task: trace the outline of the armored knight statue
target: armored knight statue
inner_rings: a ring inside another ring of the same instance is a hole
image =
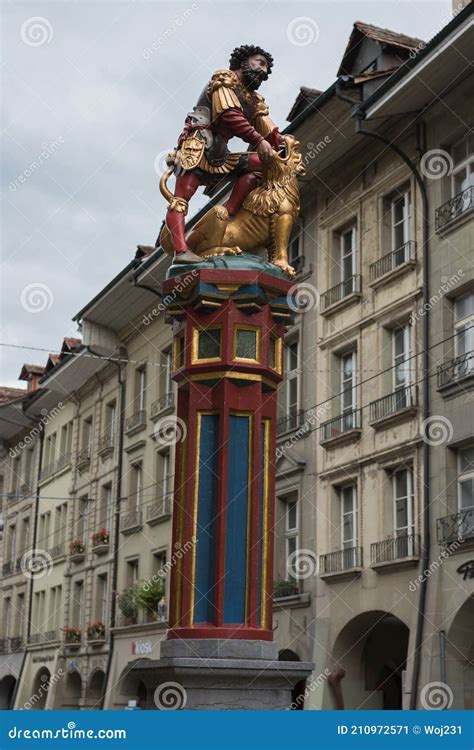
[[[164,225],[158,240],[167,253],[174,255],[174,263],[202,263],[204,256],[237,254],[244,250],[254,251],[257,247],[267,248],[269,259],[291,277],[294,273],[287,261],[287,246],[293,224],[298,215],[299,203],[297,176],[303,172],[297,141],[290,136],[282,136],[270,117],[264,98],[257,91],[263,81],[268,79],[273,65],[273,57],[259,46],[245,45],[233,49],[228,69],[215,72],[199,98],[197,104],[187,117],[176,147],[167,157],[168,168],[161,178],[160,189],[169,204]],[[205,194],[211,195],[230,179],[233,183],[230,194],[224,205],[213,207],[186,238],[185,222],[190,200],[200,185],[205,187]],[[232,137],[239,137],[249,145],[248,151],[230,153],[228,143]],[[167,183],[172,174],[175,178],[174,193],[169,189]]]

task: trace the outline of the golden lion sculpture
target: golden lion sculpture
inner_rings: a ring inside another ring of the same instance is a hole
[[[248,195],[235,217],[230,217],[224,205],[213,206],[192,229],[186,238],[189,248],[195,253],[204,257],[219,255],[236,255],[244,251],[267,250],[269,261],[280,268],[292,278],[296,275],[288,260],[287,249],[293,225],[299,214],[299,191],[297,181],[298,176],[305,173],[298,141],[292,136],[286,134],[284,154],[275,152],[263,166],[261,184]],[[160,235],[160,243],[165,252],[171,256],[174,252],[171,237],[168,229],[165,224]],[[166,185],[167,180],[171,173],[171,169],[163,175],[160,187],[163,194],[167,199],[172,195]]]

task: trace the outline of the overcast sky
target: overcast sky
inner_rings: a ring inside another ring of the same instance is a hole
[[[213,70],[227,66],[230,50],[241,43],[258,43],[275,55],[274,73],[262,88],[274,120],[282,127],[301,84],[325,90],[333,81],[354,21],[360,20],[428,40],[451,19],[451,3],[446,0],[418,2],[401,0],[306,2],[192,0],[188,2],[66,1],[25,3],[2,1],[2,315],[0,341],[57,350],[64,335],[77,335],[71,319],[132,258],[137,243],[154,243],[166,207],[157,187],[163,152],[174,146],[185,117]],[[23,361],[45,363],[46,353],[1,348],[1,385],[15,385]],[[195,196],[190,214],[203,205],[203,198]]]

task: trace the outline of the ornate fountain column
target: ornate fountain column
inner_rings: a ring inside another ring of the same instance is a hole
[[[278,662],[278,647],[273,641],[272,611],[275,481],[276,389],[283,376],[282,350],[285,327],[293,317],[287,298],[292,284],[280,269],[251,255],[213,259],[197,265],[172,266],[162,289],[168,320],[173,326],[173,377],[178,384],[177,433],[180,437],[176,453],[169,628],[159,661],[141,665],[144,679],[149,683],[151,674],[163,684],[170,680],[182,686],[187,708],[285,708],[291,704],[291,687],[310,673],[312,664]]]

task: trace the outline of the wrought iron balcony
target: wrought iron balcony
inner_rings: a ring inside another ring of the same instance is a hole
[[[77,452],[76,457],[76,467],[80,470],[85,468],[90,465],[91,458],[91,454],[90,447],[86,446]]]
[[[147,522],[150,524],[163,520],[170,516],[172,504],[172,493],[168,493],[161,498],[156,500],[148,507],[147,514]]]
[[[27,496],[31,494],[33,490],[33,486],[31,482],[26,482],[21,485],[20,490],[20,496],[23,497]]]
[[[66,543],[62,542],[57,544],[50,548],[49,552],[50,556],[54,559],[62,556],[66,554],[65,544]]]
[[[168,409],[173,409],[175,405],[175,397],[173,392],[168,392],[170,393],[165,393],[162,397],[154,401],[151,406],[151,417],[153,418],[157,416],[164,411]]]
[[[9,638],[1,638],[0,641],[0,653],[7,653],[9,650]]]
[[[361,293],[361,275],[355,274],[334,286],[321,295],[321,309],[323,313],[326,310],[350,295]]]
[[[125,424],[125,433],[129,434],[142,428],[146,426],[146,410],[140,410],[126,419]]]
[[[391,272],[398,267],[407,263],[414,263],[416,259],[416,246],[414,241],[409,241],[395,250],[383,256],[369,266],[369,278],[371,283]]]
[[[142,510],[139,508],[134,508],[125,512],[121,520],[121,532],[125,534],[130,534],[136,532],[142,528]]]
[[[406,558],[418,557],[419,553],[419,535],[407,535],[399,536],[371,544],[371,565],[375,565],[402,560]]]
[[[29,636],[29,643],[32,644],[48,643],[53,642],[59,639],[59,630],[50,630],[50,631],[34,633]]]
[[[115,443],[115,435],[111,433],[107,433],[100,436],[98,444],[98,454],[103,455],[114,452],[113,451]]]
[[[474,539],[474,507],[455,514],[437,519],[437,537],[440,544],[450,543],[457,541],[461,542],[470,539]]]
[[[288,414],[284,417],[277,420],[276,427],[277,436],[300,428],[303,423],[304,415],[304,410],[297,410]]]
[[[13,572],[14,565],[12,560],[4,562],[2,568],[3,576],[11,575]]]
[[[474,375],[474,351],[470,351],[447,362],[437,368],[437,384],[439,390],[455,384],[464,379]]]
[[[54,471],[57,472],[61,471],[64,468],[70,465],[71,463],[71,454],[70,452],[66,452],[61,455],[58,459],[55,465]]]
[[[23,646],[23,638],[20,636],[14,636],[9,638],[10,644],[10,650],[14,652],[22,648]]]
[[[370,422],[373,423],[392,417],[403,411],[410,409],[414,409],[417,405],[417,390],[416,386],[409,385],[401,388],[385,396],[370,403],[369,407],[370,415]]]
[[[7,502],[9,503],[13,503],[17,501],[20,497],[20,492],[17,490],[12,490],[14,491],[9,491],[7,494]]]
[[[320,428],[320,443],[324,443],[328,441],[335,440],[355,431],[360,431],[361,427],[361,409],[354,409],[323,423]]]
[[[450,224],[461,216],[462,216],[473,210],[474,204],[474,186],[470,186],[439,207],[436,211],[435,216],[435,228],[437,232]]]
[[[362,567],[362,547],[351,547],[320,556],[320,576],[336,574],[346,571]]]

